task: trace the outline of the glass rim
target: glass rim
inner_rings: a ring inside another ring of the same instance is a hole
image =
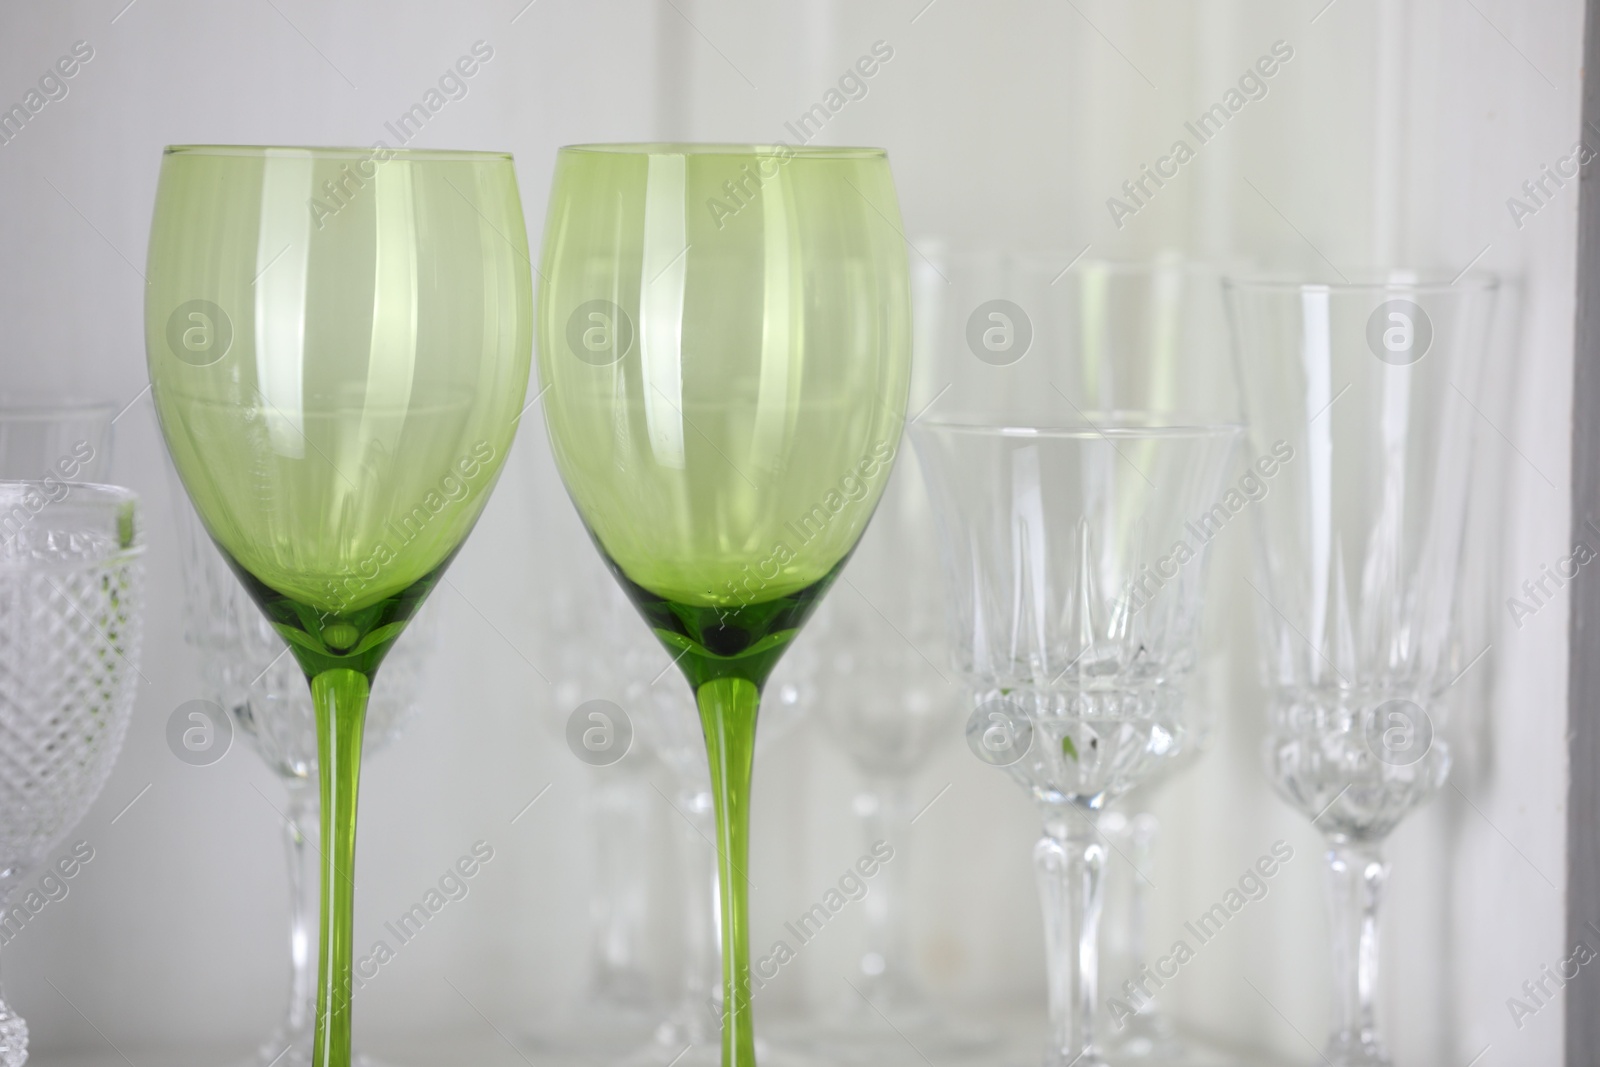
[[[1241,422],[1209,420],[1191,413],[1113,410],[1084,412],[1080,418],[1046,423],[1021,423],[955,415],[917,419],[907,427],[913,433],[934,432],[995,438],[1032,439],[1085,439],[1132,440],[1157,438],[1202,439],[1243,439],[1247,427]]]
[[[1229,268],[1227,261],[1175,254],[1168,256],[1160,253],[1145,257],[1087,256],[1084,249],[1023,248],[938,246],[935,237],[921,240],[921,246],[928,250],[929,258],[937,265],[954,264],[962,265],[1008,259],[1026,266],[1041,264],[1059,267],[1059,276],[1079,274],[1094,270],[1117,276],[1151,275],[1169,272],[1176,274],[1195,274],[1222,278]]]
[[[887,148],[859,146],[817,146],[813,145],[791,146],[781,142],[770,144],[722,142],[598,142],[563,145],[558,153],[637,156],[663,156],[680,155],[746,157],[768,157],[786,154],[811,159],[866,159],[887,158]]]
[[[1443,269],[1425,268],[1374,268],[1353,272],[1356,277],[1333,280],[1316,277],[1269,273],[1224,275],[1221,281],[1225,289],[1256,292],[1319,292],[1368,294],[1392,292],[1438,293],[1495,291],[1502,281],[1495,273],[1469,270],[1451,274]]]
[[[0,420],[27,421],[47,421],[71,417],[92,417],[116,412],[117,404],[114,400],[74,396],[51,396],[21,392],[0,392]]]
[[[343,146],[193,144],[172,144],[164,147],[163,156],[234,156],[252,158],[267,158],[277,156],[304,156],[327,159],[369,159],[388,152],[388,158],[384,160],[462,162],[513,161],[513,153],[506,151],[392,148],[380,143],[367,148]]]
[[[127,487],[112,484],[56,480],[54,485],[67,487],[67,495],[58,500],[50,500],[35,514],[43,515],[54,509],[68,505],[100,511],[107,517],[105,528],[117,529],[121,542],[116,549],[94,558],[62,561],[16,560],[0,556],[0,571],[24,569],[70,571],[142,555],[146,548],[140,495]],[[48,479],[0,479],[0,515],[21,504],[21,496],[30,488],[45,495]],[[126,532],[122,528],[121,515],[130,509],[134,517]]]

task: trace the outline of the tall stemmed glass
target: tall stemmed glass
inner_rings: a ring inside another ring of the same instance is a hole
[[[1496,284],[1492,278],[1434,279],[1399,271],[1371,280],[1318,284],[1259,279],[1228,282],[1239,381],[1248,412],[1253,461],[1279,466],[1271,493],[1257,504],[1261,665],[1271,704],[1265,755],[1270,776],[1286,800],[1313,820],[1328,842],[1335,966],[1335,1023],[1324,1057],[1338,1067],[1377,1067],[1390,1063],[1376,1023],[1378,908],[1388,869],[1380,844],[1397,823],[1444,782],[1451,759],[1444,735],[1446,690],[1476,650],[1462,650],[1455,640],[1466,508],[1472,471],[1473,402],[1492,318]]]
[[[310,861],[320,850],[318,826],[316,713],[301,670],[282,637],[255,604],[204,529],[173,473],[174,506],[186,606],[185,638],[201,655],[200,669],[206,697],[222,708],[287,790],[282,812],[288,887],[289,998],[283,1018],[242,1067],[309,1067],[314,1035],[316,979],[313,930],[318,919],[318,888]],[[420,611],[384,662],[386,685],[370,695],[363,737],[363,760],[390,744],[419,711],[419,691],[426,659],[434,644],[429,612]],[[357,1063],[370,1064],[369,1058],[357,1055]]]
[[[717,828],[724,991],[722,1049],[724,1065],[746,1067],[756,1062],[748,953],[748,830],[751,769],[759,697],[768,675],[859,539],[888,476],[899,440],[907,395],[910,323],[907,272],[892,178],[883,150],[657,144],[568,147],[559,153],[545,232],[540,301],[540,366],[554,455],[567,487],[603,558],[694,687],[708,752]]]
[[[143,524],[134,493],[116,487],[40,480],[0,482],[0,766],[0,912],[5,912],[24,878],[64,840],[102,790],[122,743],[137,690],[143,607]],[[0,1066],[19,1067],[27,1061],[28,1032],[24,1020],[0,1001]],[[46,874],[70,876],[85,856],[76,849]]]
[[[849,759],[864,784],[850,801],[860,830],[863,853],[882,840],[895,848],[896,861],[883,867],[862,903],[864,928],[851,973],[819,1015],[799,1020],[787,1029],[783,1044],[829,1063],[880,1063],[903,1054],[908,1042],[924,1055],[935,1057],[975,1053],[998,1042],[997,1033],[952,1016],[928,996],[911,954],[910,916],[913,893],[909,852],[917,810],[928,800],[911,795],[917,775],[945,743],[959,733],[963,711],[958,690],[940,669],[943,646],[938,584],[928,580],[939,566],[926,485],[912,466],[894,472],[871,529],[865,535],[844,578],[849,587],[818,611],[824,670],[818,674],[817,718],[830,741]]]
[[[644,709],[635,721],[638,739],[671,774],[676,787],[670,801],[682,817],[677,850],[686,883],[682,901],[682,966],[679,996],[665,1018],[658,1021],[653,1038],[628,1061],[638,1067],[699,1067],[720,1062],[716,1041],[724,1004],[720,962],[720,894],[714,799],[708,769],[706,743],[693,694],[662,684],[645,683],[629,686],[640,694],[630,705]],[[804,641],[793,642],[762,689],[761,719],[753,759],[782,745],[815,702],[818,625],[814,619]],[[659,644],[649,662],[653,679],[671,664],[662,662]],[[618,641],[612,647],[623,647],[629,643]]]
[[[1196,425],[1149,415],[1084,412],[1074,420],[1050,426],[1012,426],[923,418],[910,431],[929,483],[945,561],[956,666],[972,690],[974,710],[967,727],[968,742],[982,759],[1006,768],[1041,804],[1045,828],[1034,854],[1044,916],[1052,1036],[1045,1062],[1050,1067],[1103,1065],[1094,1037],[1101,874],[1107,852],[1094,821],[1107,802],[1145,781],[1187,744],[1184,687],[1195,662],[1208,546],[1185,525],[1215,502],[1240,430],[1232,425]]]
[[[1027,425],[1073,410],[1183,411],[1206,422],[1231,423],[1240,421],[1219,267],[1169,252],[1138,260],[1107,260],[1082,255],[1083,250],[956,249],[918,241],[931,259],[912,262],[919,351],[912,409],[934,400],[942,411],[958,401],[963,415]],[[1148,908],[1146,872],[1157,847],[1159,823],[1151,802],[1164,785],[1194,765],[1207,745],[1216,711],[1208,699],[1193,700],[1184,724],[1188,738],[1183,758],[1164,761],[1156,772],[1100,819],[1100,829],[1125,862],[1107,869],[1102,920],[1101,982],[1116,990],[1145,963],[1143,926]],[[1131,1019],[1116,1001],[1108,1004],[1105,1054],[1120,1063],[1151,1059],[1174,1063],[1196,1058],[1204,1042],[1169,1023],[1157,996],[1142,999]],[[1195,679],[1199,691],[1212,671],[1202,668]]]
[[[146,346],[156,408],[172,459],[209,534],[289,647],[307,677],[316,709],[322,840],[319,970],[313,1062],[318,1067],[349,1066],[354,849],[361,745],[370,685],[391,645],[437,582],[478,518],[508,450],[525,392],[531,345],[531,273],[514,171],[509,154],[220,146],[168,148],[160,175],[147,271]]]

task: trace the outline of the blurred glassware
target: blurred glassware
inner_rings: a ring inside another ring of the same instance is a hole
[[[1081,250],[959,250],[930,239],[917,242],[929,258],[912,257],[917,353],[911,412],[946,413],[993,423],[1051,424],[1092,411],[1181,412],[1204,423],[1238,423],[1241,411],[1232,365],[1220,266],[1166,251],[1143,261],[1088,258]],[[1218,719],[1207,681],[1198,677],[1185,726],[1188,740],[1179,756],[1163,761],[1103,819],[1103,829],[1133,861],[1108,870],[1103,885],[1101,985],[1117,989],[1142,966],[1148,883],[1142,875],[1156,851],[1159,824],[1151,804],[1163,785],[1190,768],[1208,746]],[[1154,996],[1140,1002],[1136,1017],[1109,1030],[1101,1052],[1116,1063],[1200,1064],[1214,1062],[1217,1054],[1206,1041],[1171,1024]]]
[[[1209,539],[1197,537],[1187,526],[1219,497],[1240,430],[1236,425],[1171,422],[1133,413],[1087,411],[1053,426],[1026,426],[921,418],[910,429],[929,484],[947,577],[949,619],[957,669],[974,694],[967,741],[982,760],[1003,767],[1042,804],[1045,828],[1034,854],[1044,914],[1052,1036],[1045,1063],[1051,1067],[1098,1067],[1106,1062],[1094,1040],[1101,877],[1106,851],[1094,821],[1107,802],[1141,783],[1188,744],[1185,688],[1196,661]]]
[[[284,784],[287,796],[282,815],[289,889],[290,980],[287,1012],[275,1030],[240,1067],[309,1067],[312,1061],[316,968],[313,949],[320,912],[319,884],[312,863],[321,850],[315,710],[301,670],[284,641],[239,582],[204,529],[169,460],[167,466],[185,596],[185,641],[199,653],[199,669],[206,696],[229,714],[260,757]],[[385,685],[371,694],[365,723],[364,760],[394,741],[420,710],[420,692],[426,664],[438,641],[432,611],[424,604],[384,661]],[[358,1053],[355,1061],[370,1067],[372,1060]]]
[[[649,1042],[665,1010],[655,989],[647,956],[653,809],[658,800],[648,778],[650,755],[634,732],[630,748],[615,761],[598,766],[583,812],[587,837],[595,846],[589,896],[589,959],[584,989],[577,1000],[520,1026],[520,1037],[535,1052],[614,1060]],[[606,700],[621,708],[635,732],[649,702],[648,678],[661,672],[661,664],[647,665],[643,658],[660,659],[660,648],[638,629],[636,615],[592,551],[580,543],[570,509],[544,505],[542,497],[533,517],[561,547],[548,555],[566,562],[542,580],[543,596],[533,620],[540,627],[536,642],[555,666],[550,671],[553,697],[545,717],[546,726],[565,743],[569,717],[587,701]],[[564,493],[552,472],[534,491],[554,501]],[[596,649],[616,649],[608,659]]]
[[[0,755],[0,912],[6,912],[22,878],[62,843],[104,787],[122,743],[136,695],[144,602],[143,517],[134,494],[118,487],[41,481],[0,481]],[[0,1065],[18,1067],[27,1061],[27,1027],[22,1018],[0,1002]]]
[[[1336,1067],[1388,1067],[1374,1011],[1378,975],[1378,907],[1389,869],[1380,845],[1396,824],[1444,783],[1450,766],[1445,696],[1473,653],[1453,638],[1463,606],[1461,565],[1467,503],[1471,490],[1474,404],[1498,287],[1494,278],[1432,276],[1397,270],[1375,278],[1329,284],[1258,278],[1227,282],[1239,381],[1250,421],[1251,460],[1276,467],[1271,493],[1257,504],[1260,663],[1271,703],[1265,754],[1269,775],[1283,798],[1310,818],[1327,840],[1332,902],[1335,1021],[1323,1058]]]
[[[871,854],[874,843],[889,842],[897,861],[884,866],[861,903],[865,925],[853,972],[823,1012],[786,1028],[780,1044],[831,1063],[876,1063],[905,1055],[907,1042],[925,1056],[965,1055],[993,1048],[999,1037],[992,1029],[962,1020],[930,1001],[912,961],[910,925],[912,823],[922,805],[912,796],[912,783],[941,745],[959,735],[962,712],[959,689],[938,669],[944,646],[938,582],[929,580],[938,568],[932,516],[921,474],[903,464],[895,469],[869,529],[840,580],[844,587],[820,608],[814,620],[823,668],[816,673],[816,714],[827,738],[846,756],[864,781],[851,806],[860,827],[862,854]]]
[[[118,413],[116,404],[108,400],[61,398],[25,393],[0,393],[0,480],[52,480],[100,483],[109,482],[112,452],[113,422]]]

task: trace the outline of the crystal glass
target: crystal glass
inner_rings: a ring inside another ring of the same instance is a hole
[[[907,396],[910,321],[906,257],[887,156],[879,149],[658,145],[569,146],[558,154],[542,255],[539,362],[556,465],[601,555],[695,690],[707,749],[717,828],[724,992],[723,1063],[745,1067],[755,1062],[747,901],[749,798],[758,704],[764,682],[858,541],[880,495],[897,450]]]
[[[944,646],[938,584],[926,579],[939,568],[932,517],[923,481],[911,466],[894,471],[877,514],[842,579],[848,587],[819,608],[816,623],[823,669],[817,673],[816,716],[827,739],[847,757],[863,784],[849,804],[860,829],[860,854],[870,854],[874,842],[892,842],[896,860],[882,867],[861,902],[864,931],[847,982],[820,1013],[785,1028],[783,1045],[829,1063],[878,1063],[904,1055],[908,1043],[926,1056],[969,1055],[992,1047],[999,1038],[993,1030],[959,1019],[929,999],[910,955],[912,823],[929,798],[912,794],[916,778],[943,744],[960,733],[961,702],[940,667]]]
[[[1381,842],[1402,818],[1443,784],[1449,768],[1447,690],[1478,649],[1464,650],[1455,638],[1461,598],[1462,547],[1473,462],[1474,402],[1498,286],[1490,277],[1430,278],[1416,271],[1396,271],[1379,278],[1327,284],[1268,279],[1230,280],[1228,287],[1239,379],[1250,422],[1251,462],[1273,472],[1271,492],[1256,505],[1261,668],[1270,703],[1266,766],[1281,796],[1311,819],[1326,839],[1332,898],[1335,1022],[1324,1057],[1337,1067],[1388,1065],[1376,1020],[1378,906],[1388,871]]]
[[[477,520],[500,471],[524,403],[532,333],[531,269],[512,159],[496,153],[213,146],[167,148],[160,175],[148,259],[145,322],[152,395],[170,455],[207,532],[298,662],[310,685],[316,713],[321,830],[321,922],[313,1063],[318,1067],[349,1067],[355,838],[361,744],[371,684],[393,643],[436,584]]]
[[[1219,498],[1239,427],[1185,423],[1132,413],[1083,412],[1081,419],[1043,426],[995,425],[924,417],[910,431],[926,476],[941,539],[956,668],[972,691],[974,709],[967,726],[968,743],[983,760],[1004,767],[1041,805],[1045,828],[1034,855],[1044,915],[1052,1035],[1045,1062],[1050,1067],[1104,1064],[1094,1038],[1100,884],[1107,849],[1094,821],[1106,804],[1146,780],[1187,746],[1185,687],[1196,660],[1209,542],[1188,527]]]
[[[654,816],[661,802],[647,773],[653,762],[640,737],[653,693],[670,687],[649,685],[668,666],[658,645],[639,633],[635,613],[597,559],[580,555],[589,549],[567,530],[572,518],[542,507],[555,499],[537,501],[544,523],[564,522],[559,530],[544,528],[540,534],[555,541],[546,551],[566,562],[545,580],[540,601],[530,606],[553,691],[544,720],[553,744],[568,745],[568,720],[580,707],[593,700],[611,701],[627,719],[629,743],[621,753],[606,753],[587,775],[589,790],[581,816],[594,849],[588,912],[589,961],[585,986],[573,1001],[546,1006],[519,1030],[533,1052],[613,1062],[649,1041],[663,1013],[645,954],[648,940]],[[597,647],[613,650],[606,658],[596,654]]]
[[[169,464],[185,598],[185,640],[198,651],[205,696],[227,712],[250,745],[286,787],[286,801],[282,810],[289,897],[288,941],[290,965],[289,994],[285,1017],[246,1063],[250,1067],[309,1067],[311,1062],[316,974],[312,953],[319,910],[318,888],[310,862],[320,851],[315,710],[298,663],[212,543]],[[413,620],[384,663],[385,686],[370,695],[363,739],[363,760],[390,744],[421,708],[418,699],[425,662],[437,641],[431,613],[424,607]],[[355,1062],[371,1065],[370,1058],[357,1054]]]
[[[1083,249],[1034,250],[954,247],[933,240],[917,242],[928,256],[912,260],[918,348],[911,410],[1022,426],[1094,410],[1172,412],[1208,423],[1237,423],[1240,418],[1221,283],[1222,268],[1167,251],[1139,261],[1088,257]],[[1217,711],[1204,691],[1215,664],[1196,672],[1195,693],[1185,721],[1187,742],[1180,757],[1163,761],[1138,788],[1115,802],[1099,821],[1104,836],[1133,863],[1111,865],[1103,882],[1101,984],[1116,991],[1146,963],[1143,946],[1148,887],[1139,871],[1147,871],[1160,839],[1152,801],[1163,786],[1194,764],[1208,744]],[[1169,1023],[1157,997],[1143,997],[1132,1018],[1113,1000],[1104,1016],[1103,1053],[1119,1064],[1154,1059],[1169,1065],[1211,1062],[1206,1041]],[[894,547],[901,556],[931,530],[925,520],[901,532]],[[929,1048],[941,1042],[930,1032],[917,1047]]]
[[[63,398],[21,393],[0,393],[0,480],[45,480],[103,483],[109,481],[114,420],[118,413],[117,405],[108,400]]]
[[[143,520],[132,492],[111,486],[41,480],[0,482],[0,753],[0,912],[8,912],[24,877],[64,841],[103,788],[123,740],[137,691],[143,605]],[[27,1028],[22,1018],[0,1002],[0,1065],[18,1067],[27,1061]]]

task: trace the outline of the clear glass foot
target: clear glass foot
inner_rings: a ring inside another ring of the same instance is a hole
[[[28,1055],[28,1028],[23,1018],[0,1000],[0,1067],[20,1067],[27,1062]]]
[[[231,1067],[312,1067],[313,1033],[308,1029],[298,1034],[291,1035],[282,1030],[272,1038],[260,1045],[252,1056],[244,1060],[235,1062]],[[357,1051],[352,1056],[352,1064],[356,1067],[387,1067],[383,1063]],[[4,1062],[0,1067],[13,1067],[9,1062]]]
[[[998,1035],[989,1029],[955,1020],[916,995],[899,998],[874,998],[871,1006],[857,996],[834,1014],[819,1021],[775,1027],[779,1045],[800,1054],[837,1064],[883,1064],[908,1053],[937,1059],[967,1057],[993,1049],[998,1043]]]

